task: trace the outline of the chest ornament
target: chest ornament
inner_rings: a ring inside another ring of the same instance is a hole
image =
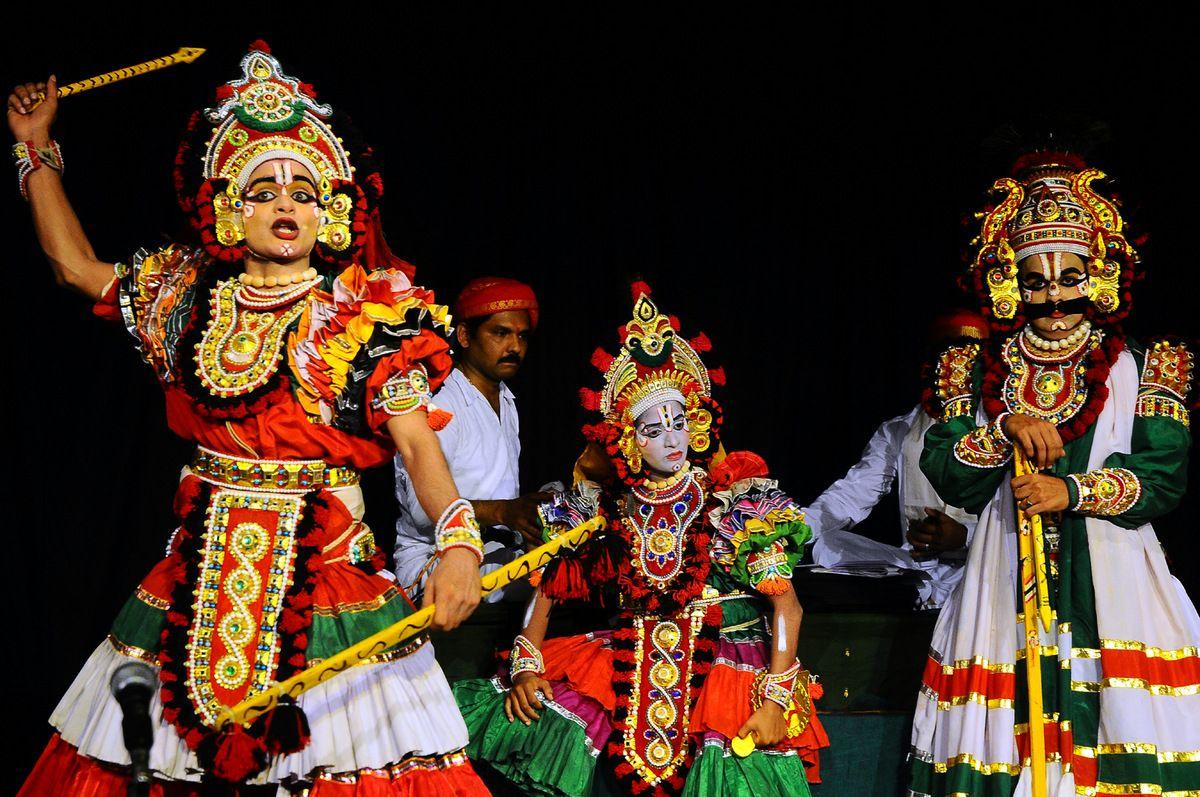
[[[684,564],[684,543],[688,530],[703,506],[704,495],[690,470],[680,481],[661,490],[642,486],[634,489],[635,509],[628,521],[632,532],[633,565],[653,588],[663,590],[680,574]]]
[[[1101,334],[1094,331],[1084,336],[1080,336],[1073,346],[1056,350],[1042,349],[1030,343],[1026,334],[1015,336],[1006,343],[1003,352],[1008,368],[1002,396],[1007,411],[1040,418],[1056,425],[1064,423],[1077,415],[1088,399],[1088,383],[1085,362],[1087,356],[1101,344]]]
[[[301,300],[316,283],[309,280],[283,292],[261,291],[232,279],[217,284],[210,297],[210,319],[197,348],[197,375],[205,389],[217,398],[231,398],[246,394],[265,385],[276,372],[282,353],[283,342],[287,332],[303,312],[308,302]]]

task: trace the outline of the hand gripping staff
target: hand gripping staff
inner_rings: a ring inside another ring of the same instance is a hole
[[[413,637],[430,627],[436,606],[430,605],[387,628],[281,682],[275,683],[262,692],[246,699],[226,712],[218,722],[218,730],[238,722],[248,724],[261,715],[273,709],[282,697],[295,698],[304,692]],[[482,578],[482,595],[487,595],[545,566],[564,548],[576,548],[604,526],[603,517],[595,517],[555,537],[554,539]]]
[[[184,47],[172,54],[95,76],[63,86],[57,87],[56,96],[60,98],[83,92],[180,63],[191,63],[206,51],[201,48]]]
[[[1017,508],[1019,528],[1018,540],[1024,624],[1026,673],[1028,701],[1030,749],[1030,768],[1032,779],[1032,797],[1046,797],[1047,791],[1042,685],[1040,663],[1040,639],[1039,624],[1049,632],[1053,622],[1049,600],[1042,524],[1040,515],[1028,515],[1018,502]],[[1035,474],[1038,470],[1028,460],[1020,449],[1014,450],[1014,469],[1017,476]]]

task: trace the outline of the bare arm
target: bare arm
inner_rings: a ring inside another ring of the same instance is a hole
[[[30,174],[27,181],[27,189],[36,236],[51,265],[57,283],[73,288],[94,300],[99,299],[114,274],[113,265],[98,260],[66,195],[60,173],[44,165]],[[31,142],[36,147],[47,147],[51,140],[50,130],[57,109],[56,80],[52,75],[46,84],[26,84],[15,88],[8,100],[6,111],[9,128],[18,142]],[[45,94],[45,101],[34,107],[38,93]]]
[[[782,672],[795,663],[799,632],[804,612],[790,583],[787,591],[781,595],[770,597],[773,611],[772,644],[769,672],[777,673]]]
[[[438,519],[444,510],[459,497],[435,433],[430,429],[424,412],[414,412],[391,418],[386,425],[410,478],[418,501],[429,517]],[[424,605],[436,604],[433,627],[440,630],[449,630],[457,626],[473,612],[481,597],[481,582],[478,563],[474,555],[464,548],[450,548],[440,555],[438,564],[429,578],[424,595]]]
[[[791,584],[782,595],[769,596],[772,606],[772,648],[770,654],[769,672],[782,673],[796,662],[796,652],[803,611]],[[738,736],[753,736],[759,746],[771,746],[781,741],[788,731],[783,707],[771,700],[763,700],[760,708],[755,711],[739,730]]]

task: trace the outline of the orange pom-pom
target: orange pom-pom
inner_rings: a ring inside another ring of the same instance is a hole
[[[788,589],[789,581],[775,576],[763,579],[757,586],[757,590],[765,595],[778,596],[785,594]]]
[[[430,428],[435,431],[439,431],[445,428],[453,418],[453,414],[447,411],[437,408],[429,404],[427,415],[427,423]]]

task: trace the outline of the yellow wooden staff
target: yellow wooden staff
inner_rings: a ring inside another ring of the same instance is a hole
[[[432,622],[435,606],[430,605],[383,630],[279,683],[275,683],[262,692],[247,699],[225,712],[218,722],[218,729],[234,723],[248,723],[274,708],[282,697],[296,698],[305,691],[334,677],[411,638],[428,628]],[[547,565],[563,548],[573,548],[581,544],[604,525],[603,517],[595,517],[557,536],[552,540],[497,570],[482,577],[482,595],[487,595]]]
[[[180,63],[191,63],[206,51],[201,48],[183,47],[173,54],[78,81],[57,88],[56,96],[60,98],[83,92]]]
[[[1047,797],[1042,683],[1041,679],[1039,622],[1049,632],[1052,620],[1046,575],[1043,531],[1040,515],[1028,515],[1018,501],[1019,533],[1018,537],[1025,639],[1026,645],[1025,651],[1030,743],[1030,765],[1032,780],[1032,797]],[[1032,475],[1038,471],[1018,448],[1014,453],[1014,469],[1017,476]]]

